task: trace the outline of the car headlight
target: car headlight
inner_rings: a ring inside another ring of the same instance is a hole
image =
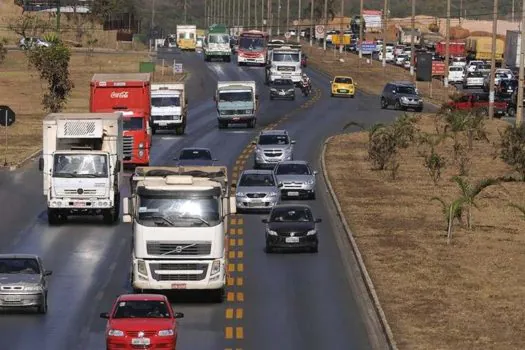
[[[144,147],[144,143],[142,142],[140,142],[138,146],[138,148],[143,149]]]
[[[241,192],[237,192],[236,195],[236,197],[246,197],[246,194]]]
[[[221,265],[221,261],[219,260],[214,260],[212,264],[211,271],[210,275],[214,275],[220,272]]]
[[[288,92],[293,92],[296,90],[294,89],[288,89]]]
[[[308,185],[312,185],[316,182],[315,181],[314,179],[309,179],[311,180],[307,180],[306,183]]]
[[[270,197],[274,197],[278,196],[278,193],[274,192],[270,192],[272,193],[268,193],[269,198]]]
[[[408,98],[404,96],[402,98],[401,96],[401,101],[406,102],[408,101]]]
[[[146,276],[148,275],[147,270],[146,264],[144,260],[138,260],[137,263],[137,269],[139,273]]]
[[[23,289],[26,291],[33,292],[40,292],[42,291],[42,287],[40,286],[32,285],[34,286],[27,286]]]
[[[244,110],[243,113],[246,114],[251,114],[252,112],[252,110],[248,109],[246,110]]]
[[[108,336],[121,337],[125,336],[123,331],[114,329],[110,329],[108,332]]]
[[[317,231],[315,230],[310,230],[307,232],[307,236],[316,235],[317,233]]]
[[[268,235],[277,236],[277,232],[269,229],[266,230],[266,231]]]
[[[270,91],[274,92],[278,91],[274,88],[270,88]]]
[[[257,149],[254,151],[258,154],[264,153],[263,152],[263,150],[261,149]]]
[[[158,336],[172,336],[174,335],[174,331],[170,329],[166,330],[161,330],[158,332]]]

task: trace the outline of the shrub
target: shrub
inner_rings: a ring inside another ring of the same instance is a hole
[[[518,172],[522,181],[525,181],[525,124],[518,127],[513,125],[508,126],[504,132],[500,134],[501,138],[500,149],[500,158],[506,163],[514,168],[514,170]]]
[[[7,56],[7,50],[4,45],[8,42],[7,41],[5,38],[0,40],[0,64],[2,64],[5,60]]]

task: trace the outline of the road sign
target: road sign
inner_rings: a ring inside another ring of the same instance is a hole
[[[183,73],[183,64],[179,63],[176,63],[174,66],[174,73]]]
[[[324,36],[324,26],[322,25],[316,25],[315,28],[315,37],[318,38],[323,38]]]
[[[3,126],[11,126],[15,121],[15,117],[16,117],[15,113],[9,106],[1,105],[0,108],[0,125]]]
[[[293,23],[294,26],[298,26],[299,22],[298,20],[294,20]]]
[[[372,54],[375,50],[376,52],[377,47],[376,43],[372,41],[363,41],[361,45],[362,54]]]
[[[291,33],[289,32],[285,32],[284,36],[285,36],[286,39],[289,39],[291,37]]]

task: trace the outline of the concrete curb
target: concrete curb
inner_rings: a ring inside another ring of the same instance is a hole
[[[93,53],[97,53],[120,54],[145,54],[156,55],[157,53],[156,51],[140,50],[142,51],[132,50],[121,50],[106,48],[93,48]],[[86,53],[89,51],[89,48],[83,47],[70,47],[71,52],[75,52]],[[4,47],[10,51],[24,51],[15,45],[7,45]]]
[[[374,286],[356,242],[343,213],[340,204],[334,191],[326,169],[325,155],[326,153],[327,145],[334,136],[331,136],[325,140],[321,154],[321,162],[322,172],[330,195],[333,201],[350,243],[355,257],[358,263],[360,271],[366,286],[369,295],[374,305],[375,310],[380,321],[386,339],[389,345],[390,349],[394,350],[398,349],[392,332],[387,320],[383,309],[381,305]]]
[[[39,149],[35,151],[28,156],[23,159],[19,162],[13,165],[4,168],[9,168],[10,171],[13,171],[18,169],[24,166],[30,162],[35,158],[39,156],[42,152],[42,149]]]

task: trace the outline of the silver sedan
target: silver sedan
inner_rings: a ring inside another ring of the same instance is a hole
[[[300,198],[315,199],[316,176],[317,172],[312,170],[307,161],[287,161],[279,163],[275,168],[274,172],[277,178],[278,184],[282,185],[280,188],[282,197]]]

